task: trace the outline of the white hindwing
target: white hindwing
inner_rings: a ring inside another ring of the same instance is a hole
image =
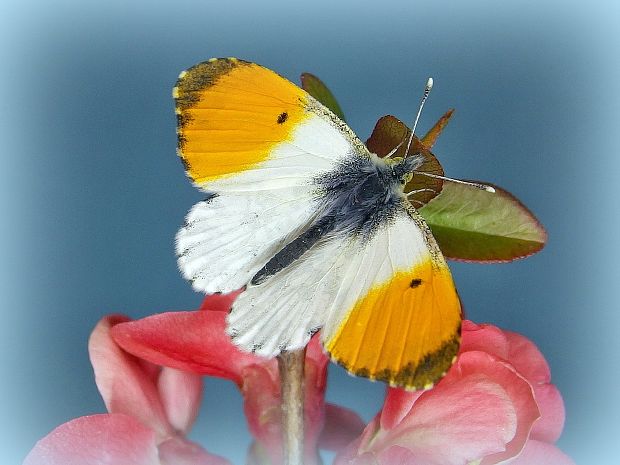
[[[368,242],[360,237],[341,235],[332,235],[321,240],[301,257],[283,270],[258,285],[251,285],[238,297],[228,318],[228,330],[236,344],[244,349],[268,357],[273,357],[282,351],[299,349],[306,344],[314,331],[324,326],[322,339],[328,334],[333,334],[353,305],[375,285],[386,281],[398,271],[409,269],[429,256],[429,251],[421,230],[404,210],[392,223],[380,227]]]

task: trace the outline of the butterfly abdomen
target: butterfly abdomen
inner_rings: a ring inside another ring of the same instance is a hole
[[[252,278],[251,283],[253,285],[259,284],[269,277],[274,275],[288,266],[294,261],[298,259],[307,251],[329,232],[333,230],[336,223],[336,218],[332,215],[327,215],[322,217],[313,225],[279,252]]]

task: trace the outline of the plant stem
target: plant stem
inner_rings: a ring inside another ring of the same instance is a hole
[[[303,465],[304,447],[304,375],[305,349],[281,353],[278,357],[278,362],[281,384],[281,398],[284,465]]]

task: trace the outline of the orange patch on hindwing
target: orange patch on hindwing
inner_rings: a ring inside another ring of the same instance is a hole
[[[334,359],[352,373],[410,389],[421,389],[430,387],[443,376],[453,363],[459,348],[461,316],[460,303],[449,271],[445,264],[438,264],[429,259],[408,271],[400,271],[393,275],[389,281],[374,286],[354,304],[343,322],[332,337],[324,343],[326,349]]]
[[[234,175],[239,172],[255,168],[272,156],[275,145],[291,139],[295,127],[309,115],[306,109],[307,93],[272,71],[255,64],[235,59],[216,59],[201,63],[181,73],[173,92],[176,103],[178,143],[178,153],[184,163],[188,175],[198,184]]]

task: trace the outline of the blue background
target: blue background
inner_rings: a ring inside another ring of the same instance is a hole
[[[175,154],[175,121],[170,90],[180,70],[213,56],[235,56],[263,64],[297,82],[300,72],[310,71],[321,77],[336,94],[353,129],[365,140],[379,115],[392,114],[410,121],[427,76],[435,77],[435,87],[421,120],[421,133],[450,106],[458,110],[435,149],[449,175],[490,181],[508,189],[528,205],[548,228],[549,243],[543,252],[529,259],[506,265],[453,264],[454,277],[471,320],[489,322],[525,334],[537,343],[551,365],[553,379],[563,394],[567,409],[566,431],[558,444],[580,464],[610,464],[618,441],[618,338],[619,219],[617,201],[620,151],[619,6],[613,1],[383,1],[372,4],[344,1],[283,2],[123,1],[62,1],[4,1],[0,6],[0,202],[1,208],[0,353],[2,372],[0,407],[0,462],[18,464],[37,440],[58,425],[76,416],[105,411],[92,378],[86,345],[91,328],[106,313],[123,312],[135,318],[166,310],[195,308],[201,299],[177,273],[172,239],[188,208],[202,196],[191,187]],[[208,379],[203,410],[192,436],[212,451],[242,463],[248,438],[237,390],[230,382]],[[381,405],[384,386],[346,376],[340,369],[331,366],[328,399],[355,409],[368,421]]]

